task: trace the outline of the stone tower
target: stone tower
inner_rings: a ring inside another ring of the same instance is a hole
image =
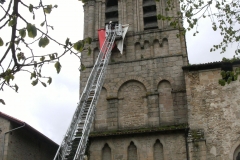
[[[90,138],[88,152],[90,160],[177,160],[183,160],[188,156],[186,151],[187,132],[186,128],[187,118],[187,105],[185,84],[182,66],[187,65],[188,61],[184,37],[177,38],[176,36],[180,31],[170,27],[168,22],[157,20],[157,14],[162,14],[172,16],[176,15],[179,5],[177,0],[174,3],[175,9],[165,13],[166,0],[161,0],[157,2],[154,0],[90,0],[84,4],[84,37],[90,37],[94,40],[91,46],[93,53],[89,56],[83,53],[82,59],[86,67],[85,71],[81,73],[80,93],[84,87],[97,56],[99,52],[99,46],[97,30],[103,28],[110,20],[117,23],[130,25],[124,44],[124,51],[122,56],[117,49],[113,49],[105,80],[98,103],[94,122]]]

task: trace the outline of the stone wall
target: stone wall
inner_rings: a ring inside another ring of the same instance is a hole
[[[173,56],[175,57],[170,57],[151,59],[138,61],[126,62],[111,64],[108,67],[104,85],[100,97],[97,107],[95,123],[95,130],[116,129],[133,127],[148,127],[173,124],[186,123],[187,121],[187,110],[183,74],[181,68],[183,64],[183,56]],[[87,68],[81,75],[81,87],[83,87],[88,77],[91,68]]]
[[[12,132],[8,134],[9,138],[7,142],[5,139],[5,150],[6,154],[4,160],[52,160],[54,157],[58,147],[57,145],[53,145],[53,142],[50,143],[49,140],[47,140],[33,132],[28,130],[24,127],[20,129]],[[13,124],[11,124],[11,129],[19,127],[19,125]]]
[[[6,148],[7,148],[8,145],[7,145],[9,141],[9,135],[8,133],[5,137],[5,144],[3,143],[4,139],[4,133],[8,132],[10,129],[10,122],[7,120],[1,117],[0,118],[0,130],[1,128],[0,137],[0,158],[2,158],[3,154],[3,147]],[[4,156],[5,158],[7,154],[7,150],[5,150],[4,152]]]
[[[141,60],[148,59],[163,57],[171,57],[178,56],[180,55],[184,57],[181,65],[187,65],[188,63],[186,50],[185,45],[185,41],[184,37],[178,38],[176,36],[180,32],[176,30],[167,30],[163,32],[159,32],[159,30],[151,31],[146,30],[148,31],[145,31],[133,34],[128,33],[126,39],[125,38],[124,45],[123,54],[121,54],[118,50],[114,48],[109,62],[111,63],[131,61],[137,61]],[[83,60],[83,64],[86,66],[91,66],[94,64],[99,52],[99,42],[97,41],[93,41],[91,45],[92,51],[93,51],[91,55],[87,55],[87,52],[83,52],[82,56]],[[174,61],[171,62],[174,63]]]
[[[117,137],[104,137],[91,139],[91,142],[89,150],[89,155],[90,153],[89,159],[92,160],[182,160],[186,159],[186,150],[185,139],[184,134],[158,134],[140,135]]]
[[[100,96],[97,106],[95,118],[91,134],[98,133],[119,131],[123,131],[147,129],[146,133],[129,135],[124,134],[114,137],[100,137],[90,138],[90,160],[167,160],[186,159],[186,152],[185,133],[173,132],[169,134],[158,133],[152,134],[150,130],[164,126],[173,126],[187,123],[186,91],[182,66],[188,64],[187,55],[184,36],[177,37],[180,31],[170,27],[169,22],[157,21],[157,29],[144,30],[144,25],[143,0],[118,0],[118,22],[121,24],[129,24],[129,30],[125,38],[124,45],[123,54],[114,48],[111,55],[104,84]],[[105,13],[107,0],[92,1],[85,3],[84,8],[85,16],[84,37],[92,36],[93,40],[91,46],[93,53],[89,56],[84,51],[82,54],[82,61],[86,68],[80,75],[80,93],[82,92],[100,50],[97,35],[97,30],[105,27]],[[151,1],[156,4],[156,14],[175,15],[179,7],[177,1],[174,2],[175,8],[172,12],[165,13],[165,1],[161,0],[158,2]],[[174,126],[172,130],[177,130]]]
[[[233,82],[223,87],[218,84],[218,81],[221,77],[220,73],[221,69],[217,67],[216,69],[212,69],[192,71],[187,71],[186,69],[185,75],[187,92],[188,110],[188,121],[190,130],[202,130],[204,134],[204,137],[199,139],[199,135],[195,133],[195,136],[196,140],[190,140],[190,150],[191,160],[206,160],[216,160],[214,159],[228,160],[226,159],[232,160],[234,155],[234,160],[239,152],[240,138],[240,115],[240,98],[239,100],[240,94],[240,84],[239,80]]]

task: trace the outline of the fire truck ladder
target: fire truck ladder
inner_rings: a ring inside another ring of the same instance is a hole
[[[106,38],[97,59],[89,77],[83,92],[81,96],[80,101],[76,109],[69,127],[59,148],[53,160],[83,160],[86,148],[88,138],[94,117],[96,108],[97,101],[99,97],[103,84],[106,70],[114,43],[116,36],[121,36],[122,32],[121,25],[116,25],[114,30],[107,26],[106,31]]]

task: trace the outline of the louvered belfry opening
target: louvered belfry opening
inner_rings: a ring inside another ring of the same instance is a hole
[[[106,4],[105,19],[105,24],[109,23],[109,21],[112,21],[114,23],[118,23],[118,0],[108,0]]]
[[[144,30],[153,29],[154,29],[158,28],[157,17],[156,3],[155,0],[144,0],[143,3],[143,10],[144,26]]]

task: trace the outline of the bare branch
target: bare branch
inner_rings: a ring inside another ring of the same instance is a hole
[[[0,19],[0,23],[3,19],[7,18],[6,17],[9,13],[10,8],[13,0],[10,0],[10,2],[8,6],[8,9],[6,11],[1,5],[1,8],[5,11],[5,15]]]

